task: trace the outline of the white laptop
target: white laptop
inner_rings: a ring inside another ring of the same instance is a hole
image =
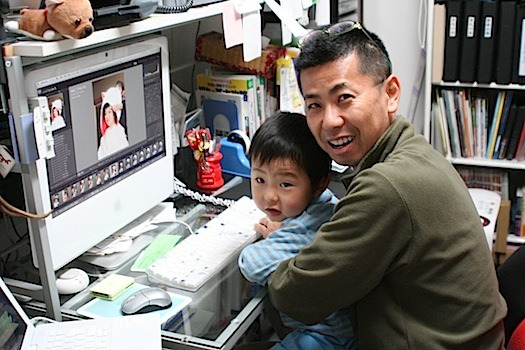
[[[109,318],[48,323],[34,326],[29,318],[0,277],[0,349],[16,350],[23,349],[35,350],[42,349],[80,349],[84,350],[93,349],[129,350],[140,349],[161,349],[161,333],[159,315],[155,313]]]

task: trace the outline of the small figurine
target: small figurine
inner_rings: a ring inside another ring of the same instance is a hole
[[[213,147],[212,144],[211,134],[208,128],[202,129],[198,128],[196,129],[188,130],[185,136],[190,148],[193,150],[193,157],[197,164],[197,186],[200,188],[210,190],[216,189],[220,187],[224,184],[224,180],[222,176],[222,169],[220,163],[222,155],[219,151],[219,147]]]

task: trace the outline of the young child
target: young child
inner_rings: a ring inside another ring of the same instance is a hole
[[[252,196],[258,208],[268,215],[255,225],[255,229],[265,238],[244,248],[238,260],[240,269],[247,280],[265,286],[271,274],[281,262],[294,256],[304,247],[310,244],[320,226],[329,220],[337,200],[335,196],[327,187],[330,181],[330,173],[331,159],[319,146],[308,128],[305,116],[295,113],[278,112],[264,122],[254,135],[249,152],[251,167],[251,188]],[[271,349],[351,349],[356,348],[349,310],[340,310],[330,315],[321,323],[309,326],[281,314],[281,318],[285,326],[293,330],[275,345]]]

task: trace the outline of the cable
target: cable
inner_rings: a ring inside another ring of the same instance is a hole
[[[180,181],[176,180],[174,182],[174,192],[191,198],[198,201],[202,203],[209,203],[220,206],[229,207],[235,203],[235,201],[230,199],[225,199],[204,194],[191,190],[187,188],[180,184]]]
[[[165,6],[161,5],[156,8],[155,13],[168,14],[185,12],[193,6],[193,0],[186,0],[186,3],[182,5],[169,6]]]
[[[0,211],[8,215],[16,217],[24,217],[30,219],[42,219],[47,217],[53,212],[51,211],[45,214],[33,214],[17,208],[8,203],[1,195],[0,197]]]
[[[187,223],[181,220],[176,220],[178,219],[174,220],[174,222],[181,224],[182,224],[187,227],[188,231],[189,229],[190,234],[194,234],[194,232],[190,225]]]

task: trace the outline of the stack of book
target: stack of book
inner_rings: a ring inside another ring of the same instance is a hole
[[[510,91],[499,91],[494,96],[461,89],[443,89],[435,92],[435,99],[432,106],[435,144],[439,144],[443,154],[453,157],[516,160],[520,161],[525,160],[525,106],[514,100],[514,93]]]
[[[199,74],[196,78],[196,93],[197,105],[202,107],[206,125],[214,136],[225,137],[233,130],[239,130],[243,132],[251,139],[254,133],[266,118],[274,112],[277,104],[271,92],[271,81],[263,76],[220,72],[212,74]]]

